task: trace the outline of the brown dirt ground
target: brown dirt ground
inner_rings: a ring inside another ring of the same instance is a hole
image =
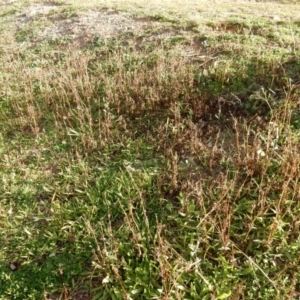
[[[127,13],[117,12],[111,9],[95,9],[87,11],[74,13],[69,17],[64,13],[59,11],[59,5],[52,2],[33,3],[16,15],[15,28],[17,30],[21,30],[27,25],[34,21],[38,20],[46,24],[42,29],[38,31],[36,36],[31,41],[34,43],[47,39],[55,39],[66,38],[69,40],[73,41],[79,46],[83,46],[95,36],[103,38],[110,38],[122,33],[133,33],[138,34],[153,23],[149,20],[143,19],[133,18]]]

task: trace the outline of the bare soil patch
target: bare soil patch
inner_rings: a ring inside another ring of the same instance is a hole
[[[111,10],[102,10],[98,11],[92,11],[67,19],[60,19],[60,14],[50,19],[54,20],[53,24],[47,27],[42,33],[42,37],[55,39],[56,38],[66,37],[78,42],[80,46],[84,45],[94,37],[109,38],[113,37],[121,33],[138,32],[147,26],[150,22],[136,20],[130,17],[129,14],[115,12]]]
[[[195,41],[193,32],[187,28],[177,28],[170,24],[153,19],[144,17],[134,17],[129,13],[123,12],[119,12],[109,8],[95,8],[81,11],[77,10],[72,11],[68,5],[62,5],[55,2],[41,2],[39,3],[34,3],[26,7],[14,17],[14,22],[15,34],[25,30],[25,39],[30,43],[29,47],[34,46],[39,43],[46,40],[59,41],[76,48],[82,48],[89,44],[96,39],[108,39],[123,35],[128,36],[128,42],[131,38],[138,49],[143,45],[152,44],[160,45],[160,41],[164,41],[176,42],[175,39],[182,41],[182,50],[184,56],[193,56],[201,50],[203,45]],[[27,30],[31,36],[27,36]],[[188,39],[190,42],[185,43]]]
[[[17,30],[20,30],[31,23],[31,22],[39,20],[47,23],[47,25],[37,32],[36,36],[32,38],[31,42],[36,43],[50,38],[51,40],[65,38],[72,41],[76,44],[81,47],[85,45],[96,36],[106,39],[107,38],[111,38],[122,33],[139,33],[154,22],[145,18],[139,19],[131,17],[129,13],[117,12],[111,9],[102,8],[100,9],[74,13],[71,17],[67,17],[64,13],[59,11],[59,5],[49,2],[50,3],[45,2],[41,3],[35,3],[25,8],[22,12],[18,14],[15,22]]]
[[[35,17],[40,16],[44,16],[50,13],[50,12],[58,7],[58,5],[50,2],[45,2],[41,3],[36,3],[32,4],[24,9],[22,12],[17,15],[17,23],[22,24],[26,24],[33,20]]]
[[[0,2],[0,7],[3,6],[1,7],[6,6],[12,4],[17,1],[15,0],[3,0],[1,4]]]

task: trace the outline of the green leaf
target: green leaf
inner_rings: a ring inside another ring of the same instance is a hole
[[[223,293],[219,295],[218,295],[216,299],[225,299],[231,296],[231,295],[232,294],[230,290],[228,293]]]

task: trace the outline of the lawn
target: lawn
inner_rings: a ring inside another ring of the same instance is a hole
[[[57,1],[3,0],[0,7],[0,300],[46,299],[82,300],[149,299],[230,299],[298,299],[300,295],[300,57],[300,5],[293,1],[233,1],[151,0],[95,1],[61,0]]]

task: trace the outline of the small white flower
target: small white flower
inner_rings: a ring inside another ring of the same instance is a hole
[[[261,149],[260,148],[257,152],[258,156],[265,157],[266,156],[265,152]]]
[[[102,281],[103,284],[109,283],[110,282],[110,278],[108,274]]]

